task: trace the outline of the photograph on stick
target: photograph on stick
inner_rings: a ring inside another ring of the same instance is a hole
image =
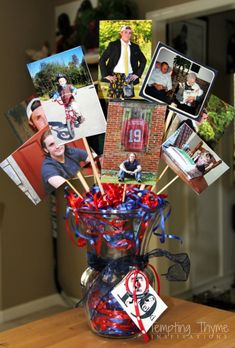
[[[161,157],[172,170],[197,193],[200,194],[224,173],[224,172],[230,169],[211,148],[195,133],[191,127],[190,127],[185,123],[163,143],[161,147]]]
[[[154,185],[158,172],[158,167],[160,156],[160,150],[164,128],[164,121],[166,110],[166,105],[153,104],[142,101],[110,101],[108,107],[108,116],[107,129],[105,139],[102,170],[101,173],[101,182],[144,184],[147,185]]]
[[[86,137],[104,133],[106,128],[106,122],[89,70],[85,61],[83,52],[81,47],[78,47],[65,51],[34,62],[27,65],[30,74],[39,97],[53,135],[55,137],[55,141],[59,144]],[[59,127],[62,131],[62,135],[58,129]],[[64,139],[69,134],[68,139]]]
[[[235,117],[235,108],[222,100],[216,96],[212,94],[205,105],[197,121],[187,118],[179,113],[174,113],[174,114],[169,121],[170,126],[168,128],[166,132],[166,136],[167,138],[177,130],[183,123],[187,123],[201,138],[201,139],[207,143],[207,145],[214,149],[224,135],[227,129]],[[167,116],[167,120],[168,118],[171,116]]]
[[[139,95],[140,88],[144,77],[151,60],[152,44],[152,20],[117,20],[113,21],[109,20],[99,22],[99,47],[100,53],[98,81],[99,79],[98,91],[99,97],[103,99],[142,99]]]
[[[141,96],[148,100],[168,104],[169,108],[186,116],[193,119],[198,119],[208,96],[216,75],[216,71],[213,69],[202,65],[190,59],[166,45],[160,42],[157,46],[155,51],[149,68],[140,91]]]
[[[36,206],[45,196],[67,182],[67,180],[78,178],[78,173],[82,172],[83,176],[93,176],[90,165],[90,160],[82,139],[77,140],[65,145],[63,144],[57,145],[50,129],[47,126],[38,132],[26,142],[3,161],[0,164],[0,166],[5,172],[14,182],[27,196]],[[91,154],[96,157],[94,153]]]
[[[43,108],[42,109],[41,101],[36,94],[29,97],[25,100],[21,102],[7,111],[5,115],[7,119],[14,131],[21,144],[22,144],[32,137],[35,133],[39,131],[48,125],[48,121]],[[58,131],[62,138],[64,135],[65,140],[71,138],[66,128],[62,129],[63,128],[57,127]]]

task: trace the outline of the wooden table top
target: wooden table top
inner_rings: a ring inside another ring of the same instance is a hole
[[[208,348],[212,347],[219,348],[235,348],[235,314],[231,312],[222,310],[169,297],[163,297],[163,299],[169,307],[156,322],[150,330],[151,334],[151,340],[147,343],[145,343],[142,336],[136,338],[122,339],[113,339],[100,337],[90,331],[83,309],[72,309],[50,317],[32,322],[28,324],[0,333],[0,347],[15,348],[77,348],[81,346],[84,348],[103,348],[110,347],[114,348],[131,347],[140,347],[146,344],[147,348],[160,347],[189,348],[198,347]]]

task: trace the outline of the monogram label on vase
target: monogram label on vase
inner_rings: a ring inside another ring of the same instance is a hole
[[[167,306],[162,300],[151,286],[145,273],[139,270],[135,270],[128,273],[116,287],[112,290],[112,294],[140,330],[147,332],[160,315],[167,309]]]

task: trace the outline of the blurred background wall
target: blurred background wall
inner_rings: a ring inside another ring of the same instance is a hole
[[[6,310],[26,303],[58,294],[54,273],[55,264],[51,223],[51,205],[49,197],[35,207],[28,199],[2,171],[0,171],[0,314]],[[164,292],[179,295],[192,293],[196,289],[204,289],[220,282],[228,285],[232,283],[235,269],[234,254],[234,235],[231,222],[232,217],[231,208],[234,203],[234,184],[232,171],[228,171],[219,182],[211,186],[203,197],[198,197],[179,181],[168,191],[170,200],[173,206],[173,211],[169,226],[172,232],[183,236],[184,240],[183,250],[188,250],[192,257],[192,273],[189,283],[182,285],[163,284]],[[17,139],[4,116],[4,112],[34,92],[33,86],[25,65],[30,61],[24,52],[29,48],[40,49],[45,41],[49,42],[51,49],[55,50],[55,7],[71,2],[63,0],[23,0],[16,4],[5,0],[1,0],[0,27],[1,46],[0,65],[1,69],[0,104],[1,117],[0,122],[0,161],[4,159],[20,146]],[[86,264],[84,251],[76,250],[65,234],[64,221],[64,213],[65,205],[62,189],[57,194],[58,231],[57,250],[58,282],[67,295],[76,297],[80,296],[79,283],[81,274]],[[207,17],[208,53],[208,64],[220,71],[213,90],[215,94],[229,103],[233,103],[233,81],[231,75],[226,74],[225,67],[226,53],[225,49],[226,31],[224,24],[228,18],[234,19],[234,12],[222,13]],[[139,18],[145,18],[146,13],[170,6],[189,2],[190,1],[160,0],[156,2],[150,0],[144,1],[138,0]],[[233,158],[233,129],[231,125],[218,150],[225,163],[231,166]],[[171,173],[164,180],[170,180]]]

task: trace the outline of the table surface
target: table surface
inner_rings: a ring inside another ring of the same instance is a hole
[[[168,308],[155,323],[149,332],[151,335],[151,340],[147,343],[145,343],[142,336],[136,338],[122,339],[113,339],[100,337],[90,331],[83,309],[71,309],[44,319],[38,320],[22,326],[0,333],[0,347],[15,348],[78,348],[80,345],[83,348],[103,348],[110,347],[114,348],[131,347],[140,347],[146,344],[147,348],[160,347],[189,348],[197,347],[210,348],[208,347],[223,348],[235,348],[235,313],[214,308],[170,297],[162,297]]]

